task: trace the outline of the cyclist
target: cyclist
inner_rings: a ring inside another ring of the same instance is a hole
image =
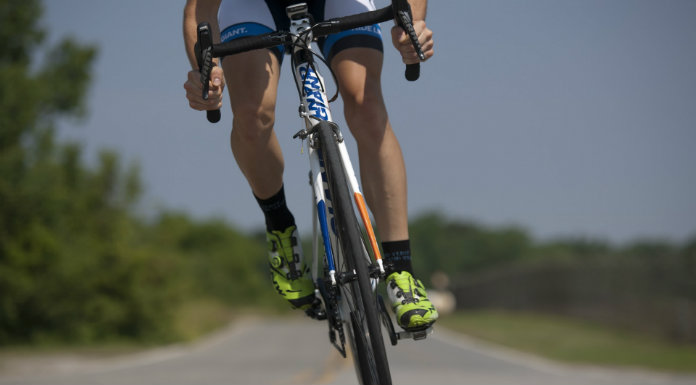
[[[267,50],[258,50],[225,57],[211,73],[209,100],[201,99],[202,87],[194,51],[198,22],[209,21],[217,42],[290,28],[284,8],[293,3],[306,2],[315,22],[376,9],[372,0],[312,0],[298,1],[276,0],[188,0],[185,6],[183,27],[186,49],[192,68],[184,85],[190,106],[197,110],[210,110],[222,107],[223,91],[226,83],[233,115],[231,146],[236,162],[245,176],[265,218],[269,248],[269,264],[275,288],[293,307],[307,309],[313,305],[314,288],[308,266],[303,259],[295,220],[287,206],[283,186],[283,158],[273,127],[279,72],[284,55],[282,46]],[[336,75],[344,105],[344,116],[357,143],[361,175],[365,197],[373,213],[381,239],[387,276],[388,294],[400,326],[406,330],[422,328],[431,324],[438,318],[438,313],[429,300],[422,283],[413,276],[408,230],[406,173],[401,149],[390,124],[382,95],[380,82],[383,59],[383,48],[379,24],[331,35],[318,41],[322,52]],[[432,31],[425,24],[427,0],[410,0],[415,28],[427,59],[433,55]],[[419,60],[404,30],[395,26],[391,31],[392,42],[401,54],[404,64],[415,63]]]

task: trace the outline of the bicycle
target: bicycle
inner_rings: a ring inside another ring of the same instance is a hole
[[[317,37],[383,22],[393,20],[407,32],[422,61],[424,57],[412,24],[410,8],[406,0],[394,0],[391,5],[381,9],[311,24],[306,3],[286,7],[290,23],[289,31],[278,31],[256,36],[245,37],[219,44],[213,44],[210,26],[205,21],[198,26],[198,41],[195,48],[203,86],[203,99],[207,98],[209,77],[213,66],[213,58],[282,45],[289,47],[294,78],[300,98],[299,114],[306,126],[292,137],[308,141],[308,152],[310,163],[310,181],[313,197],[312,277],[315,283],[315,306],[305,311],[312,318],[328,321],[330,342],[343,357],[347,357],[346,338],[351,350],[358,379],[361,384],[391,384],[391,375],[381,327],[385,328],[392,346],[404,338],[423,339],[432,331],[432,327],[411,331],[396,332],[393,323],[382,298],[376,291],[379,280],[385,278],[385,268],[370,218],[339,127],[332,121],[329,103],[338,97],[338,89],[334,98],[327,99],[324,81],[313,58],[318,57],[330,69],[322,57],[312,51],[311,42]],[[406,65],[405,77],[410,81],[419,78],[419,64]],[[214,123],[220,120],[220,110],[207,111],[208,120]],[[357,219],[359,214],[363,225],[362,230]]]

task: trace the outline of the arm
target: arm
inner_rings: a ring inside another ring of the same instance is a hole
[[[419,37],[419,41],[426,58],[426,60],[433,56],[433,33],[426,25],[425,20],[427,12],[427,0],[409,0],[412,12],[414,29]],[[394,26],[391,31],[393,44],[402,55],[402,59],[405,64],[411,64],[421,62],[412,46],[407,34],[399,26]]]
[[[427,11],[427,0],[409,0],[409,4],[410,4],[414,20],[425,20]]]
[[[197,110],[210,110],[219,109],[222,104],[222,92],[224,88],[224,78],[222,69],[218,66],[214,67],[211,73],[211,78],[209,86],[209,96],[207,100],[203,100],[202,95],[202,85],[195,53],[194,46],[197,40],[197,27],[200,22],[205,21],[209,22],[211,26],[213,38],[216,43],[219,41],[219,27],[217,21],[217,11],[221,0],[187,0],[184,10],[183,21],[183,34],[186,53],[191,65],[192,70],[188,72],[187,80],[184,85],[187,98],[191,107]],[[219,61],[215,59],[216,63]]]
[[[194,45],[197,40],[197,27],[200,22],[206,21],[210,23],[215,44],[219,42],[219,27],[217,21],[217,11],[221,0],[187,0],[184,10],[183,21],[183,33],[186,52],[192,68],[196,69],[198,68],[194,51]]]

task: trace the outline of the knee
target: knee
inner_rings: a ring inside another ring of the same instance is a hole
[[[352,133],[356,140],[359,144],[367,141],[372,142],[381,142],[386,131],[388,118],[385,105],[380,95],[366,95],[360,97],[344,98],[345,118]]]
[[[275,118],[274,109],[250,103],[237,106],[233,109],[233,135],[238,137],[242,141],[251,145],[257,143],[266,141],[272,130]]]

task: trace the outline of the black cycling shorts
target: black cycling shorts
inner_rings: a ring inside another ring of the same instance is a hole
[[[218,14],[218,21],[221,32],[221,41],[225,42],[241,37],[258,35],[274,31],[289,31],[289,21],[284,7],[294,2],[283,0],[222,0]],[[328,62],[339,52],[345,49],[355,47],[362,47],[371,48],[383,51],[381,32],[379,25],[374,25],[358,28],[323,37],[318,40],[319,47]],[[308,8],[315,22],[374,10],[375,6],[372,0],[307,0]],[[281,64],[285,49],[282,45],[271,49]]]

